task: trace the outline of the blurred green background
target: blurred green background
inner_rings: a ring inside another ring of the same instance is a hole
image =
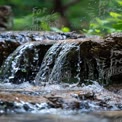
[[[102,35],[113,32],[122,32],[122,0],[0,0],[0,5],[8,5],[12,7],[13,13],[14,23],[13,30],[29,30],[42,31],[40,30],[49,31],[60,31],[64,32],[75,31],[82,33],[100,35]]]

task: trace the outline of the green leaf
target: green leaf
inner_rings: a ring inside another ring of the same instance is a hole
[[[64,32],[70,32],[70,29],[67,27],[63,27],[60,29]]]
[[[95,32],[100,33],[101,31],[99,29],[95,29]]]
[[[50,29],[49,25],[47,24],[49,23],[43,22],[42,21],[41,26],[42,30],[49,31]]]
[[[121,7],[122,5],[122,0],[117,0],[117,2]]]
[[[110,12],[110,16],[114,17],[115,18],[121,17],[122,15],[118,13],[114,12]]]

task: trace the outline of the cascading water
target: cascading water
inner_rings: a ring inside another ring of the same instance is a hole
[[[60,52],[60,48],[59,48],[61,44],[55,44],[55,46],[51,47],[46,54],[46,55],[43,60],[41,65],[41,69],[37,75],[36,74],[35,80],[38,82],[42,81],[40,82],[44,82],[48,81],[48,77],[51,72],[52,69],[54,65],[54,63],[57,58],[58,53]]]
[[[111,41],[109,45],[109,40],[106,44],[103,39],[100,43],[98,37],[96,40],[87,38],[73,39],[67,39],[65,34],[59,36],[59,34],[55,37],[61,37],[58,39],[64,39],[66,40],[59,40],[55,41],[54,35],[47,35],[40,39],[37,34],[33,39],[39,39],[41,41],[31,42],[25,43],[20,46],[11,54],[8,57],[4,62],[0,69],[0,80],[3,84],[0,84],[0,89],[5,92],[0,93],[0,98],[3,102],[0,102],[0,106],[6,106],[2,108],[5,111],[12,111],[17,112],[23,110],[24,112],[29,111],[36,111],[50,110],[50,108],[59,108],[63,110],[79,110],[83,111],[116,110],[122,110],[121,101],[121,90],[119,95],[109,91],[104,88],[100,83],[104,81],[107,81],[105,84],[108,84],[108,75],[104,70],[113,68],[113,64],[111,60],[112,58],[121,59],[121,42],[118,42],[118,47],[116,48],[113,48],[116,42]],[[114,55],[110,55],[111,48],[115,50],[114,51]],[[116,57],[115,52],[117,52],[117,49],[120,51]],[[6,102],[10,98],[12,104]],[[121,61],[117,66],[117,67],[121,66]],[[109,78],[114,75],[112,73]],[[54,40],[48,40],[49,38]],[[6,82],[9,83],[6,86]],[[34,82],[37,85],[33,85]],[[7,110],[5,109],[7,105]],[[45,41],[42,39],[46,39]],[[16,101],[15,103],[12,101]],[[71,37],[74,38],[74,36]]]
[[[68,84],[76,83],[80,82],[80,64],[82,61],[80,59],[80,47],[77,42],[68,42],[68,43],[64,41],[64,42],[53,45],[48,51],[45,56],[41,66],[40,70],[36,76],[35,81],[39,82],[41,84],[49,84],[70,83]]]
[[[35,76],[38,71],[42,61],[43,57],[48,49],[49,49],[50,45],[45,45],[40,42],[29,42],[27,43],[26,43],[17,48],[12,54],[10,54],[3,64],[0,69],[0,78],[2,82],[10,82],[18,84],[20,83],[27,82],[27,81],[31,82],[33,81]]]

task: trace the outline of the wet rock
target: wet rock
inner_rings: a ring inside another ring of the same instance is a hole
[[[74,33],[70,32],[72,33],[60,33],[48,32],[44,32],[28,31],[24,31],[18,32],[20,31],[16,32],[18,31],[10,31],[8,32],[1,32],[0,35],[0,58],[1,56],[0,61],[0,66],[1,66],[3,62],[8,56],[10,54],[19,46],[27,42],[33,41],[37,41],[50,40],[52,41],[52,44],[58,41],[59,40],[61,40],[73,38],[82,38],[83,36],[79,34],[79,35],[73,32]]]
[[[22,44],[23,44],[30,41],[32,41],[36,40],[32,38],[34,34],[35,35],[39,33],[34,32],[36,33],[32,32],[34,33],[28,32],[15,32],[9,31],[11,32],[4,32],[0,34],[0,58],[1,56],[0,62],[0,66],[1,66],[3,62],[9,55],[10,54],[19,46]],[[41,41],[41,36],[40,39]]]
[[[91,37],[84,38],[78,37],[78,39],[69,39],[70,37],[65,34],[57,34],[61,35],[55,38],[66,39],[61,41],[57,41],[50,33],[47,33],[47,38],[44,34],[46,33],[39,33],[43,36],[38,36],[39,32],[37,35],[29,32],[30,33],[25,33],[24,39],[21,41],[18,39],[20,46],[11,54],[8,57],[3,64],[0,69],[1,73],[0,75],[2,84],[0,84],[0,113],[10,113],[35,112],[48,111],[53,108],[57,111],[59,109],[64,111],[73,110],[83,112],[114,110],[122,110],[122,104],[121,87],[117,88],[113,86],[106,89],[100,84],[113,84],[122,83],[117,79],[121,79],[121,72],[117,72],[111,73],[111,68],[116,68],[116,69],[121,67],[121,56],[122,58],[121,49],[122,45],[121,36],[121,32],[119,35],[113,34],[107,36],[103,38]],[[31,85],[34,81],[38,86]],[[27,85],[22,85],[27,81],[32,83],[27,83]],[[13,38],[9,34],[8,38]],[[0,38],[4,39],[4,35]],[[33,40],[35,42],[29,42]],[[15,38],[16,43],[17,38]],[[20,32],[18,35],[20,36]],[[116,80],[119,82],[114,81]],[[8,86],[5,85],[8,84]],[[77,86],[80,85],[80,87]]]
[[[47,42],[41,43],[43,42],[37,41],[35,42],[29,42],[24,44],[19,47],[10,55],[7,58],[3,64],[0,69],[0,78],[2,82],[9,82],[18,84],[23,82],[27,82],[27,81],[32,83],[36,74],[38,71],[42,61],[45,54],[52,44],[51,44]]]
[[[14,51],[17,47],[26,42],[31,41],[31,38],[28,37],[27,33],[22,33],[20,34],[16,32],[4,32],[0,34],[0,58],[1,56],[0,61],[0,66],[1,66],[3,62],[9,55],[10,54]]]
[[[49,108],[49,105],[45,103],[45,105],[44,107],[42,102],[42,104],[40,103],[41,104],[36,103],[32,103],[20,102],[10,102],[8,101],[4,102],[6,101],[1,101],[0,104],[0,108],[1,114],[4,113],[4,114],[7,113],[20,113],[31,112],[35,110],[39,110]]]
[[[104,85],[106,85],[116,83],[121,83],[121,79],[122,73],[121,71],[122,67],[122,58],[121,60],[122,54],[122,40],[121,42],[122,37],[122,33],[118,33],[120,34],[113,34],[112,36],[108,35],[108,37],[102,38],[94,37],[90,37],[73,40],[66,40],[55,44],[50,48],[45,56],[41,66],[40,70],[35,79],[36,81],[41,83],[41,85],[51,83],[49,84],[60,83],[74,83],[82,85],[81,84],[83,83],[88,84],[86,83],[90,84],[90,81],[96,80],[100,83]]]
[[[91,50],[92,53],[96,59],[98,71],[99,71],[99,77],[103,80],[100,80],[104,83],[102,84],[108,84],[112,83],[113,85],[113,83],[118,84],[116,83],[121,83],[122,73],[122,61],[121,63],[122,57],[122,33],[115,33],[108,35],[103,39],[106,41],[104,41],[97,46],[93,46]]]
[[[53,96],[51,97],[44,97],[49,101],[48,104],[50,104],[51,107],[58,108],[63,108],[62,104],[63,106],[63,99],[61,97],[57,97]]]
[[[35,78],[35,81],[39,82],[41,85],[50,84],[54,84],[63,82],[72,83],[77,83],[75,82],[79,81],[78,76],[80,72],[79,66],[80,60],[79,49],[78,42],[76,41],[72,42],[68,41],[64,41],[64,42],[57,43],[52,46],[48,51],[45,56],[43,61],[41,65],[40,71],[37,74]]]
[[[44,85],[50,83],[50,84],[61,83],[71,83],[80,84],[81,86],[82,83],[89,84],[91,80],[96,80],[100,83],[105,85],[113,83],[121,83],[121,76],[122,58],[121,60],[122,54],[122,49],[121,51],[122,44],[121,37],[122,39],[122,34],[120,33],[115,34],[115,33],[107,36],[103,38],[93,37],[88,37],[84,38],[84,36],[80,35],[78,35],[72,32],[68,33],[64,33],[44,32],[34,32],[36,33],[30,32],[5,32],[7,33],[2,33],[0,36],[2,41],[0,42],[5,42],[4,46],[1,46],[1,57],[3,57],[3,59],[1,59],[1,63],[3,62],[4,58],[6,58],[8,54],[14,50],[17,46],[27,42],[33,41],[37,41],[46,43],[50,43],[50,45],[54,45],[47,51],[46,49],[45,52],[46,54],[43,61],[44,62],[40,61],[39,65],[41,65],[40,71],[38,72],[38,63],[37,64],[34,68],[36,69],[36,72],[32,71],[28,68],[31,64],[32,63],[31,59],[28,59],[28,62],[23,60],[27,58],[24,58],[17,68],[12,70],[13,71],[8,70],[3,73],[3,68],[1,69],[2,73],[8,77],[8,79],[13,79],[13,77],[19,78],[23,77],[26,79],[23,82],[27,80],[32,81],[34,78],[27,78],[33,73],[35,74],[31,76],[36,78],[34,80],[42,85]],[[22,56],[26,57],[27,56],[28,58],[29,53],[27,48],[22,55],[21,53]],[[20,71],[16,73],[15,72],[21,67],[22,67],[23,71],[18,70]],[[8,51],[11,46],[13,45],[15,44],[14,48],[11,48],[10,52]],[[33,57],[36,52],[36,48],[35,51],[33,48],[34,53],[32,53]],[[14,82],[13,80],[9,80],[14,83],[18,83],[18,82]],[[23,46],[22,47],[17,49],[19,53],[19,51]],[[24,73],[24,71],[26,72],[27,70],[28,74]],[[13,72],[14,76],[9,72]],[[11,44],[6,44],[6,42],[8,42]],[[8,41],[8,40],[12,40],[11,39],[14,41]],[[14,42],[16,42],[14,44],[11,42]],[[10,58],[12,59],[12,61],[15,59]],[[15,55],[14,53],[11,55]],[[13,58],[17,57],[13,56]],[[2,67],[4,67],[4,63]],[[23,68],[25,64],[25,68]],[[20,81],[19,83],[21,83],[21,79]],[[19,58],[18,61],[16,62],[19,62]],[[20,65],[23,64],[22,66],[21,66]],[[7,41],[4,40],[6,39]],[[9,60],[10,56],[8,59]]]
[[[97,84],[94,84],[86,86],[82,87],[76,87],[73,89],[69,89],[69,87],[68,87],[58,90],[54,88],[50,91],[48,91],[44,88],[46,87],[37,87],[33,86],[29,87],[27,86],[18,90],[17,86],[13,89],[7,89],[3,87],[0,92],[0,111],[3,111],[3,113],[16,112],[14,113],[32,112],[37,111],[35,112],[44,111],[48,110],[47,111],[52,108],[58,110],[58,109],[65,110],[77,110],[83,112],[88,112],[92,111],[94,112],[98,111],[115,110],[122,110],[122,96],[118,94],[107,90],[101,86]],[[40,93],[38,94],[34,95],[36,94],[34,93]]]
[[[20,44],[16,42],[11,41],[13,40],[9,41],[8,39],[8,41],[4,41],[0,39],[1,40],[0,43],[0,58],[1,56],[0,61],[0,67],[2,65],[3,61],[7,58],[9,54],[15,50]]]

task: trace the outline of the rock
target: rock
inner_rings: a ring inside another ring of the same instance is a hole
[[[53,45],[48,51],[44,58],[44,60],[42,63],[40,70],[35,79],[36,81],[41,83],[42,84],[46,84],[51,83],[49,84],[60,83],[76,83],[83,84],[81,83],[89,84],[90,82],[95,80],[104,85],[106,85],[116,83],[121,83],[122,73],[121,68],[122,70],[122,57],[122,33],[117,34],[108,35],[108,36],[104,38],[92,37],[88,38],[90,37],[80,39],[72,40],[68,40],[62,41]]]
[[[121,83],[121,78],[122,61],[121,56],[122,58],[122,49],[121,51],[122,43],[122,33],[112,34],[106,36],[106,37],[102,38],[94,36],[94,37],[85,37],[81,35],[78,35],[72,32],[68,33],[64,33],[44,32],[29,32],[25,31],[27,32],[11,32],[1,33],[0,37],[1,43],[1,49],[0,47],[1,53],[1,64],[2,64],[5,58],[14,50],[20,45],[21,45],[27,42],[33,41],[37,41],[46,43],[49,42],[51,46],[52,45],[53,45],[48,51],[43,61],[40,65],[41,67],[39,73],[35,72],[34,77],[36,75],[35,81],[41,83],[41,84],[56,83],[70,83],[83,84],[81,83],[89,84],[91,80],[96,80],[100,83],[105,85],[113,83]],[[18,74],[16,78],[22,75],[27,78],[28,81],[32,78],[28,79],[29,75],[32,73],[27,73],[28,75],[20,74],[22,73],[16,73]],[[14,76],[12,75],[9,76],[10,71],[9,69],[6,73],[4,72],[3,74],[7,74],[10,79]],[[30,55],[25,50],[23,55]],[[29,62],[30,58],[29,60],[28,58],[28,64]],[[25,65],[23,64],[22,68]],[[17,71],[13,71],[11,72],[15,72]],[[19,51],[20,47],[18,50]],[[26,66],[26,61],[25,64]],[[39,68],[34,68],[37,69]],[[27,70],[22,70],[25,71]]]
[[[44,87],[30,86],[26,85],[26,87],[19,88],[19,86],[12,86],[15,87],[11,89],[9,88],[7,89],[3,86],[0,91],[0,111],[3,111],[3,113],[10,113],[12,112],[17,113],[34,112],[48,111],[52,108],[56,110],[66,110],[67,112],[73,110],[78,110],[81,112],[88,112],[93,111],[93,112],[109,110],[122,110],[122,96],[114,93],[107,90],[101,86],[97,84],[92,84],[94,85],[83,86],[85,87],[79,88],[75,87],[75,89],[69,89],[69,87],[63,88],[61,90],[61,86],[59,86],[60,88],[60,90],[56,89],[56,84],[55,87],[51,91],[47,91]],[[94,95],[93,95],[90,93],[94,93]],[[48,89],[50,88],[48,87],[47,87]]]
[[[101,77],[103,84],[108,84],[112,83],[113,85],[113,83],[118,84],[116,83],[121,83],[122,73],[122,61],[121,63],[122,59],[122,33],[114,33],[109,35],[108,35],[105,37],[103,42],[96,46],[93,46],[91,50],[91,54],[95,56],[94,57],[96,60],[97,64],[97,68],[99,72],[99,77]]]
[[[3,62],[16,48],[22,44],[27,42],[32,40],[31,39],[31,38],[28,37],[28,33],[24,33],[24,32],[20,34],[16,32],[2,32],[4,33],[0,33],[0,58],[1,56],[0,61],[0,66],[1,66]]]
[[[7,58],[9,54],[13,52],[20,44],[17,42],[11,41],[13,40],[9,41],[10,40],[5,41],[0,38],[0,58],[1,56],[0,61],[0,67],[2,65],[3,61]]]
[[[38,41],[34,42],[28,42],[24,44],[19,47],[10,55],[7,58],[3,64],[0,69],[0,78],[2,82],[9,82],[18,84],[23,82],[27,82],[33,83],[33,81],[37,72],[38,72],[40,66],[44,56],[47,51],[51,46],[53,44],[51,44],[47,42],[43,42]]]
[[[44,32],[28,31],[11,31],[7,32],[1,32],[0,35],[0,58],[1,56],[0,61],[0,66],[1,66],[3,62],[8,56],[10,54],[19,46],[27,42],[34,41],[40,41],[47,40],[51,40],[52,44],[58,41],[59,40],[69,39],[72,38],[83,38],[84,36],[79,34],[73,33],[75,32],[65,33],[60,33],[48,32]]]
[[[39,82],[41,85],[48,84],[55,84],[63,82],[66,83],[72,83],[70,84],[77,82],[79,73],[80,73],[79,65],[80,59],[79,51],[78,40],[67,40],[55,44],[49,49],[45,56],[40,68],[40,70],[37,74],[35,78],[35,81]]]
[[[74,35],[69,37],[69,33],[63,34],[56,33],[56,39],[55,34],[47,33],[46,35],[43,33],[34,34],[29,32],[30,33],[25,33],[24,37],[17,39],[20,35],[20,33],[15,36],[14,41],[18,44],[14,50],[7,58],[4,62],[0,69],[0,76],[1,80],[0,89],[0,113],[14,113],[37,112],[48,112],[53,109],[57,113],[58,111],[75,112],[92,112],[101,111],[122,110],[121,81],[121,75],[122,73],[120,69],[122,65],[121,63],[122,51],[122,34],[111,34],[103,38],[95,37],[91,37],[83,38],[79,37],[76,39],[74,39]],[[13,39],[12,33],[7,33],[10,34],[7,38]],[[114,113],[114,117],[118,117],[121,119],[121,113],[117,116]],[[111,84],[111,86],[104,87],[104,85],[109,85],[107,84]],[[4,41],[4,34],[2,34],[2,38]],[[105,114],[109,117],[112,116],[109,114]],[[117,70],[113,72],[114,67]],[[31,84],[35,82],[36,86]],[[112,84],[119,85],[116,87]],[[98,122],[99,118],[94,121]],[[63,40],[56,40],[57,38]],[[114,119],[112,117],[110,121]],[[92,119],[90,117],[89,121]],[[105,116],[103,113],[102,116]]]

